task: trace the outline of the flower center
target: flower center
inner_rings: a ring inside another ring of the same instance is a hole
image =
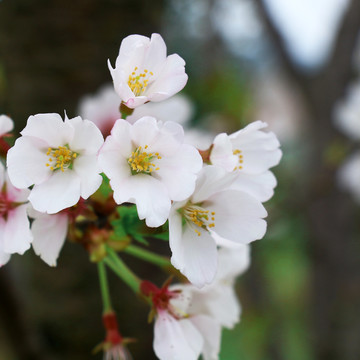
[[[152,161],[155,159],[161,159],[160,153],[149,153],[143,150],[140,145],[136,150],[132,152],[131,156],[127,159],[130,166],[133,175],[138,173],[142,173],[151,174],[155,170],[159,170],[160,168],[156,166],[156,164]],[[144,148],[145,150],[149,147],[146,144]]]
[[[133,71],[129,76],[128,83],[128,85],[135,96],[139,96],[144,92],[148,85],[149,79],[152,75],[153,77],[153,72],[149,71],[145,68],[141,74],[139,70],[138,72],[138,67],[135,67]]]
[[[239,166],[235,166],[234,170],[240,169],[238,170],[240,170],[244,167],[240,164],[243,164],[243,158],[242,151],[238,149],[235,149],[233,152],[233,154],[238,156],[238,160]]]
[[[197,205],[189,204],[183,210],[183,214],[185,218],[199,237],[202,233],[196,228],[199,227],[205,229],[211,228],[215,227],[215,212],[213,211],[211,212]]]
[[[71,170],[74,161],[78,154],[74,152],[69,149],[68,145],[64,145],[66,146],[60,146],[57,148],[48,148],[48,152],[45,154],[49,156],[48,163],[46,163],[46,166],[51,167],[49,168],[53,171],[60,169],[63,173],[66,169],[70,168]]]

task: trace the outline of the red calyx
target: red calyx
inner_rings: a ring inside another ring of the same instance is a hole
[[[169,288],[169,282],[165,283],[162,288],[159,288],[154,284],[149,281],[145,280],[141,282],[140,288],[141,292],[147,297],[151,298],[153,305],[155,309],[169,309],[169,303],[170,299],[171,299],[177,295],[177,293],[173,291],[169,291],[168,286]]]
[[[106,336],[105,341],[106,343],[110,343],[113,345],[121,344],[123,340],[123,339],[119,331],[118,326],[116,315],[114,312],[108,312],[103,315],[103,323],[106,330]]]

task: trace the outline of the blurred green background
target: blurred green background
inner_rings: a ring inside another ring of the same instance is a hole
[[[155,31],[163,35],[170,54],[176,52],[186,60],[189,80],[183,92],[193,100],[195,108],[193,125],[215,132],[232,132],[257,119],[268,122],[270,129],[278,134],[284,154],[282,162],[275,170],[278,184],[274,198],[265,205],[269,213],[267,237],[252,244],[252,264],[250,270],[238,280],[237,291],[243,310],[241,321],[234,330],[223,332],[221,360],[360,360],[360,207],[336,186],[336,169],[354,144],[337,132],[332,123],[333,106],[343,95],[347,85],[357,75],[353,62],[360,26],[360,4],[357,0],[305,2],[303,12],[296,10],[297,1],[233,0],[155,0],[151,1],[77,0],[71,2],[56,0],[2,0],[0,4],[0,112],[13,117],[18,131],[22,129],[29,115],[47,112],[67,113],[71,117],[75,116],[78,103],[83,95],[94,93],[111,79],[106,63],[107,59],[115,60],[122,38],[133,33],[149,36]],[[0,270],[0,360],[50,359],[100,359],[102,355],[91,355],[92,348],[102,341],[101,306],[96,267],[88,261],[88,255],[77,245],[66,243],[56,268],[50,268],[30,251],[23,256],[13,256],[11,262]],[[111,288],[123,335],[137,338],[138,342],[129,346],[134,359],[155,359],[152,349],[152,325],[147,324],[148,307],[136,299],[118,279],[111,277]],[[166,278],[156,268],[131,258],[134,270],[141,276],[151,277],[160,284]],[[317,32],[329,34],[319,39],[314,51],[304,48],[292,34],[299,34],[308,45]],[[306,10],[317,15],[318,29],[309,35],[310,19]],[[152,246],[165,254],[169,253],[168,246],[160,240]],[[292,15],[300,27],[290,30]],[[332,21],[326,22],[329,7],[333,9]]]

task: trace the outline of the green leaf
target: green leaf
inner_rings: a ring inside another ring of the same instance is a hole
[[[168,232],[164,232],[156,234],[152,234],[151,236],[152,238],[156,238],[164,241],[168,241],[169,239],[169,232],[167,231]]]
[[[111,194],[112,190],[109,183],[109,180],[105,174],[101,173],[101,175],[103,178],[102,184],[98,190],[101,194],[103,196],[106,198]]]

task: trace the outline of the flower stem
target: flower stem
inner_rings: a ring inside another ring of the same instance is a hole
[[[98,269],[100,286],[103,304],[103,312],[106,313],[112,311],[112,309],[110,295],[108,283],[105,266],[103,261],[99,261],[101,262],[98,262]]]
[[[141,281],[132,271],[120,258],[113,249],[107,246],[106,249],[107,249],[108,257],[104,258],[104,261],[114,272],[116,274],[137,294],[141,293],[140,292],[140,285]]]
[[[128,245],[123,251],[129,254],[139,258],[153,264],[157,265],[161,267],[170,267],[171,265],[169,259],[165,257],[151,252],[147,250],[140,247],[138,247],[134,245]]]

